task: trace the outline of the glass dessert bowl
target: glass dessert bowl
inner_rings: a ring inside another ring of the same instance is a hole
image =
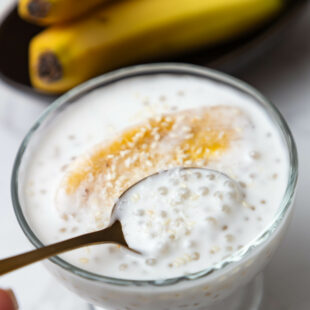
[[[253,88],[242,82],[224,74],[211,70],[195,66],[182,64],[157,64],[139,66],[116,71],[91,80],[77,87],[54,102],[40,118],[30,130],[23,142],[17,155],[12,176],[12,197],[15,211],[20,224],[27,237],[37,248],[44,244],[30,222],[29,212],[25,208],[26,202],[24,190],[26,180],[25,175],[28,166],[33,160],[32,152],[37,148],[46,132],[46,128],[50,128],[66,110],[80,100],[98,90],[102,90],[121,81],[123,83],[133,78],[165,75],[183,77],[194,77],[220,85],[249,98],[265,112],[278,134],[287,154],[288,167],[287,180],[281,201],[272,219],[253,240],[207,268],[177,276],[163,277],[155,279],[149,278],[137,279],[112,275],[106,276],[73,264],[62,257],[54,257],[44,262],[46,267],[66,286],[92,304],[109,309],[198,309],[220,310],[229,308],[230,310],[249,309],[257,309],[260,305],[262,294],[262,280],[260,274],[279,244],[289,222],[291,213],[297,179],[297,157],[295,144],[287,124],[274,106]]]

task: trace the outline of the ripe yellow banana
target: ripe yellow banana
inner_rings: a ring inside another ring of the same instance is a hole
[[[106,0],[19,0],[18,7],[18,11],[20,16],[24,19],[33,23],[41,25],[48,25],[58,23],[62,23],[76,18],[98,5],[108,1]]]
[[[244,32],[276,13],[282,6],[283,0],[127,0],[116,2],[80,20],[70,24],[59,26],[53,26],[33,38],[30,45],[30,75],[33,86],[40,90],[49,93],[61,93],[91,77],[118,67],[137,62],[152,60],[199,48],[226,39]]]

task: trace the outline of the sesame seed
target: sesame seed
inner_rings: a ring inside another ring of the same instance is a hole
[[[119,270],[123,271],[127,269],[128,267],[128,265],[126,264],[122,264],[119,266]]]
[[[133,195],[132,193],[131,200],[134,202],[136,202],[140,200],[140,195],[138,193],[134,193]]]
[[[174,234],[170,234],[169,237],[170,240],[175,240],[175,238],[176,238]]]
[[[191,256],[191,259],[194,260],[199,260],[200,258],[200,254],[198,252],[194,252]]]
[[[89,260],[88,258],[83,258],[85,257],[79,259],[80,263],[85,264],[86,264],[90,261]]]
[[[188,139],[186,140],[191,139],[194,137],[194,134],[187,134],[186,136],[185,134],[185,139]]]
[[[191,131],[191,127],[187,126],[183,126],[182,129],[183,132],[186,133],[190,132]]]
[[[217,220],[213,217],[209,217],[205,219],[207,220],[205,221],[207,221],[213,224],[217,224]]]
[[[272,180],[273,178],[274,180],[278,178],[278,174],[276,173],[275,172],[272,176]]]

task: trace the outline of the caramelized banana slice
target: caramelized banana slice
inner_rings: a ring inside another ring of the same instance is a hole
[[[238,108],[223,106],[217,106],[183,111],[178,113],[162,115],[148,120],[124,131],[115,139],[97,146],[87,154],[82,156],[69,167],[58,190],[56,200],[59,211],[66,218],[69,214],[75,216],[78,210],[82,208],[95,215],[98,229],[107,224],[114,202],[127,188],[143,178],[160,170],[178,166],[191,166],[202,167],[206,166],[210,160],[215,160],[228,149],[233,140],[238,138],[239,133],[236,127],[236,120],[240,124],[240,119],[245,117]]]

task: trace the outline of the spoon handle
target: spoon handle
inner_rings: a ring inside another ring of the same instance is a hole
[[[103,230],[90,233],[86,234],[63,241],[43,247],[18,255],[1,260],[0,261],[0,276],[20,268],[55,255],[71,250],[79,248],[88,245],[99,243],[103,243],[107,242],[114,243],[124,246],[128,248],[128,246],[123,236],[120,222],[116,221],[113,225]]]

